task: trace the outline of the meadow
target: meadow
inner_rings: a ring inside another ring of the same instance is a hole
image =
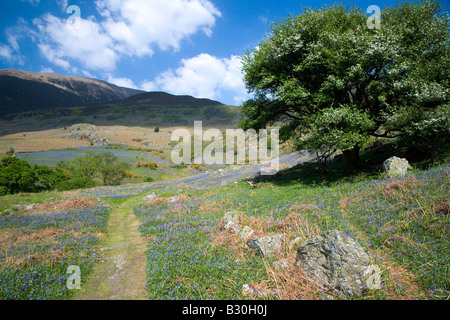
[[[206,170],[195,175],[173,180],[71,191],[0,197],[0,208],[9,209],[0,219],[1,250],[0,263],[0,299],[72,299],[76,294],[66,288],[67,267],[73,264],[83,266],[87,276],[82,281],[89,281],[89,274],[98,260],[99,239],[104,238],[110,210],[105,202],[112,208],[130,199],[135,202],[134,213],[140,222],[139,230],[147,246],[145,271],[147,281],[145,289],[148,299],[162,300],[185,299],[229,300],[242,299],[278,299],[282,300],[321,299],[402,299],[448,299],[450,292],[450,256],[449,233],[450,225],[448,197],[450,193],[450,175],[448,161],[426,169],[416,168],[402,179],[390,179],[378,170],[351,176],[337,174],[339,166],[330,166],[327,176],[313,163],[296,166],[312,159],[308,152],[282,156],[281,166],[288,169],[271,179],[249,184],[245,181],[259,170],[257,166],[231,166],[221,172]],[[240,212],[240,222],[254,230],[256,236],[283,233],[286,245],[296,239],[295,245],[328,230],[340,229],[364,247],[373,261],[381,270],[381,289],[368,290],[361,296],[345,296],[325,291],[295,268],[296,246],[285,245],[276,255],[262,258],[237,235],[221,229],[221,221],[225,213],[233,210]],[[22,207],[32,203],[50,204],[68,199],[100,199],[99,205],[83,209],[49,211],[38,213],[27,213]],[[155,191],[159,194],[157,198],[149,202],[142,201],[143,197]],[[287,261],[288,265],[284,270],[274,266],[275,261]],[[250,293],[242,290],[246,284],[251,288]]]
[[[255,189],[244,182],[231,183],[226,186],[185,191],[185,197],[181,203],[169,203],[160,199],[153,203],[136,207],[135,212],[142,222],[140,229],[149,244],[147,255],[147,291],[150,299],[249,299],[253,298],[288,299],[448,299],[450,292],[450,260],[448,200],[450,181],[450,172],[446,164],[432,169],[415,171],[403,179],[390,179],[378,173],[378,178],[360,177],[353,181],[340,181],[312,184],[279,179],[262,183]],[[269,235],[282,232],[287,242],[298,238],[305,240],[327,230],[341,230],[361,244],[369,253],[372,261],[382,269],[381,290],[368,290],[363,297],[345,297],[324,292],[319,286],[314,286],[293,268],[281,272],[272,266],[275,261],[287,259],[291,266],[295,261],[295,248],[285,248],[276,256],[262,259],[237,236],[219,229],[221,219],[225,212],[233,210],[241,212],[241,222],[250,227],[259,235]],[[249,284],[254,290],[254,295],[243,295],[243,284]],[[306,175],[308,170],[302,169],[292,170],[289,174]],[[267,294],[267,288],[272,288],[272,294]]]
[[[8,214],[0,217],[0,300],[62,300],[74,298],[75,292],[68,289],[68,268],[73,265],[79,266],[82,271],[82,283],[87,279],[98,256],[98,244],[107,226],[110,209],[100,203],[96,204],[93,200],[79,198],[71,201],[67,200],[59,207],[64,210],[51,210],[55,205],[55,200],[41,199],[42,204],[33,204],[36,209],[29,211],[22,209],[18,212]],[[79,205],[80,209],[71,209]],[[37,199],[29,199],[36,203]]]

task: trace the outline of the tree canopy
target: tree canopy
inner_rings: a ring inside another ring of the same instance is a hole
[[[281,126],[281,138],[285,140],[295,137],[299,148],[321,151],[337,148],[343,151],[350,171],[359,167],[359,151],[372,137],[421,136],[447,136],[450,129],[449,99],[450,95],[450,43],[449,36],[450,18],[436,1],[425,1],[418,3],[405,3],[383,10],[380,29],[370,29],[367,25],[368,18],[362,9],[340,5],[328,6],[318,10],[305,9],[303,13],[273,23],[267,36],[254,50],[247,52],[243,59],[244,80],[249,91],[254,94],[254,98],[244,103],[242,110],[244,117],[240,125],[245,129],[257,129],[276,124]]]

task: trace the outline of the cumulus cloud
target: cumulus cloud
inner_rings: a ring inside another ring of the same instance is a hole
[[[186,94],[201,98],[218,99],[222,98],[225,94],[232,95],[235,103],[239,104],[250,97],[248,94],[243,81],[241,69],[242,63],[239,57],[235,56],[228,58],[219,58],[206,54],[202,54],[190,59],[182,59],[180,67],[175,70],[170,69],[160,74],[152,81],[147,81],[142,84],[141,89],[148,91],[162,90],[177,95]]]
[[[106,81],[112,84],[114,84],[118,86],[123,87],[135,89],[139,89],[137,87],[131,79],[124,77],[115,77],[111,74],[108,74],[106,78]]]
[[[42,54],[51,62],[66,69],[70,68],[71,61],[75,61],[81,64],[85,69],[94,70],[113,71],[120,58],[138,56],[136,57],[152,56],[156,48],[178,50],[183,40],[196,33],[203,32],[207,35],[211,35],[216,20],[221,14],[209,0],[173,0],[169,1],[151,0],[97,0],[95,4],[100,16],[100,21],[91,16],[84,18],[81,10],[81,18],[77,18],[75,26],[68,24],[66,19],[62,19],[49,14],[33,21],[38,30],[39,46]],[[68,1],[61,0],[57,2],[64,7]]]
[[[4,59],[5,60],[11,60],[13,56],[13,51],[10,46],[4,44],[0,44],[0,58]]]
[[[39,19],[35,19],[33,22],[37,27],[39,31],[39,42],[38,46],[42,54],[51,62],[67,70],[71,68],[70,60],[76,60],[86,68],[93,70],[113,70],[118,59],[118,54],[115,52],[112,39],[107,35],[103,33],[101,28],[92,18],[88,19],[80,19],[72,26],[65,21],[50,14],[48,14]]]

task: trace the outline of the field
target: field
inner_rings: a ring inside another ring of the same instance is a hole
[[[213,172],[150,184],[132,184],[116,187],[105,187],[60,193],[0,197],[0,209],[9,209],[9,213],[0,218],[1,250],[0,294],[3,299],[83,299],[87,298],[120,299],[135,297],[160,300],[171,299],[284,299],[361,299],[365,300],[394,299],[447,299],[450,293],[449,216],[450,173],[447,162],[429,169],[415,169],[402,179],[390,179],[377,172],[349,177],[333,174],[326,176],[317,173],[312,165],[295,166],[273,179],[251,186],[243,180],[255,167],[230,167],[220,174]],[[237,235],[221,228],[221,220],[225,213],[234,210],[240,212],[241,223],[252,228],[257,236],[283,233],[286,244],[295,239],[306,240],[326,230],[341,230],[361,244],[382,272],[381,289],[368,290],[363,296],[343,296],[327,292],[312,282],[292,266],[296,256],[295,247],[285,246],[274,256],[262,258]],[[72,264],[79,265],[83,271],[82,291],[66,290],[67,275],[64,271]],[[76,199],[99,204],[85,209],[70,209],[56,204],[71,199],[76,204]],[[282,162],[288,167],[309,160],[307,154],[282,157]],[[129,239],[142,242],[140,251],[128,245]],[[135,290],[124,297],[117,286],[128,287]],[[286,261],[288,267],[283,271],[273,264],[277,261]],[[143,197],[157,191],[155,200],[144,202]],[[43,208],[55,208],[47,212],[39,211],[39,203],[44,203]],[[113,246],[114,250],[101,251],[106,246]],[[31,203],[36,209],[26,210]],[[247,284],[250,292],[243,290]]]

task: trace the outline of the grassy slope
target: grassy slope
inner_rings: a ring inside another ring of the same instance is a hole
[[[288,241],[298,237],[305,240],[324,230],[338,229],[346,232],[368,250],[373,260],[382,269],[382,289],[368,292],[362,299],[446,299],[450,293],[449,215],[438,211],[439,205],[449,201],[450,175],[447,162],[429,169],[415,170],[404,179],[392,180],[372,171],[349,177],[339,175],[341,163],[330,166],[328,175],[323,175],[306,166],[290,170],[273,180],[258,184],[255,190],[244,182],[232,183],[225,186],[211,188],[212,182],[205,179],[203,188],[195,188],[175,183],[153,186],[148,184],[101,188],[57,195],[104,197],[119,210],[124,198],[130,198],[130,203],[138,203],[144,195],[156,190],[161,198],[154,203],[137,205],[134,212],[141,222],[139,229],[147,244],[147,293],[149,298],[156,299],[188,298],[193,299],[249,299],[242,295],[242,285],[247,284],[278,288],[279,298],[290,299],[324,299],[330,297],[314,286],[292,268],[287,274],[276,271],[271,263],[282,258],[295,262],[295,250],[286,248],[275,257],[262,259],[246,246],[244,241],[232,234],[219,231],[220,220],[225,212],[236,209],[242,212],[242,223],[251,227],[260,235],[284,232]],[[0,204],[7,208],[17,201],[21,204],[54,201],[47,195],[0,197]],[[178,202],[169,203],[167,199],[176,194],[184,195]],[[106,238],[103,243],[115,240]]]

